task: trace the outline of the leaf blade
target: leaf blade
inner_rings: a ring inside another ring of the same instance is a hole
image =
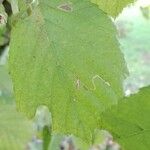
[[[99,126],[99,115],[105,108],[117,103],[117,99],[123,95],[122,88],[122,82],[127,73],[126,66],[116,38],[116,32],[113,25],[110,20],[105,14],[97,9],[94,5],[87,1],[77,1],[71,0],[70,3],[62,3],[59,1],[50,1],[46,0],[39,3],[38,7],[33,10],[31,15],[17,23],[12,32],[12,38],[10,46],[11,47],[9,65],[14,85],[17,103],[19,110],[26,113],[30,118],[34,115],[36,108],[40,105],[47,105],[52,114],[53,122],[53,132],[59,133],[60,132],[67,134],[74,134],[81,137],[89,142],[92,138],[92,133],[95,128]],[[112,47],[108,46],[108,44],[112,44]],[[102,21],[104,24],[100,25]]]

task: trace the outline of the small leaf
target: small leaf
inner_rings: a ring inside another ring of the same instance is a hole
[[[122,11],[124,7],[125,7],[131,3],[132,3],[136,0],[91,0],[91,2],[97,4],[101,10],[102,10],[108,14],[109,15],[115,17]]]

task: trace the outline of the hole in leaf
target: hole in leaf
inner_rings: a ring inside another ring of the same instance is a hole
[[[45,126],[51,127],[52,125],[52,120],[51,113],[49,111],[48,107],[43,105],[42,105],[38,107],[36,111],[35,118],[34,116],[35,129],[37,129],[37,131],[42,131]]]

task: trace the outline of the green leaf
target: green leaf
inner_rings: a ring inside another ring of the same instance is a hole
[[[68,134],[72,133],[82,138],[87,141],[91,141],[93,130],[99,127],[99,114],[106,108],[117,103],[118,97],[123,97],[122,83],[127,73],[125,62],[122,54],[120,51],[118,42],[116,38],[116,31],[114,25],[108,17],[94,5],[90,1],[72,0],[66,2],[58,0],[41,0],[36,8],[33,8],[30,16],[19,21],[12,30],[10,48],[10,58],[9,62],[11,75],[13,81],[17,104],[19,110],[26,113],[30,117],[34,116],[36,108],[40,105],[46,105],[52,114],[53,124],[53,132]]]
[[[17,112],[16,111],[14,105],[7,104],[1,103],[1,99],[0,101],[0,149],[3,150],[22,150],[26,148],[27,144],[27,143],[30,139],[31,138],[33,133],[32,130],[31,122],[30,122],[24,117]]]
[[[137,150],[146,150],[150,149],[150,145],[149,141],[150,137],[150,121],[149,117],[150,113],[150,85],[149,87],[141,89],[142,90],[138,93],[129,97],[124,98],[120,103],[118,106],[114,107],[109,111],[103,114],[102,121],[102,127],[103,129],[107,129],[116,139],[120,143],[123,148],[123,149],[130,150],[136,149]]]
[[[132,3],[136,0],[91,0],[91,2],[98,5],[100,9],[107,13],[109,15],[115,17],[122,11],[124,7],[125,7],[131,3]]]

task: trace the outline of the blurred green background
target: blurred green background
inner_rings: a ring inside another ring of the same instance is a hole
[[[134,92],[138,89],[144,86],[146,86],[150,84],[150,1],[144,1],[141,0],[133,6],[124,9],[124,11],[120,15],[115,21],[115,22],[117,26],[119,39],[121,45],[121,49],[124,54],[127,64],[129,71],[129,76],[125,81],[124,85],[125,89],[125,93],[128,95]]]

